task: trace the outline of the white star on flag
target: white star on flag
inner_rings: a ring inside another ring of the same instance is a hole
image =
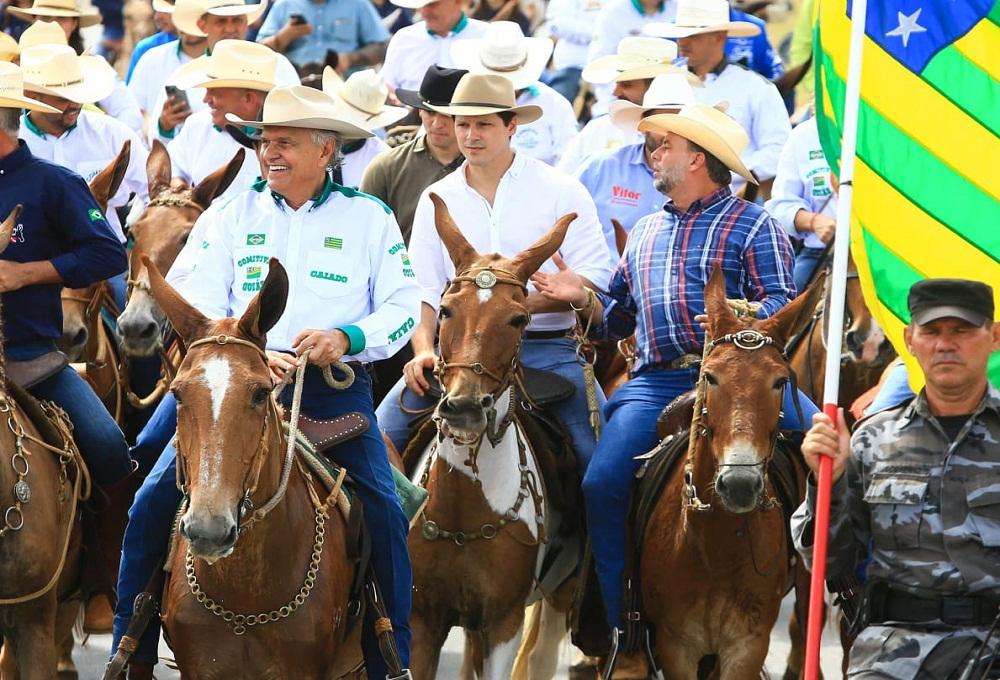
[[[917,21],[923,9],[919,8],[911,15],[907,16],[901,12],[897,12],[897,16],[899,24],[896,28],[884,34],[887,36],[901,37],[904,48],[908,46],[908,41],[912,33],[920,33],[928,31],[925,27],[918,25]]]

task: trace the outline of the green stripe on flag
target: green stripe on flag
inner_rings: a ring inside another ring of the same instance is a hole
[[[964,56],[954,46],[950,45],[935,56],[927,65],[920,75],[925,81],[981,125],[1000,137],[1000,118],[997,114],[997,109],[1000,103],[992,94],[996,92],[996,85],[993,78]]]
[[[893,252],[883,245],[867,226],[862,224],[862,232],[871,274],[879,299],[886,308],[904,324],[908,324],[910,319],[907,303],[907,299],[910,287],[925,277],[905,263]]]
[[[995,24],[1000,26],[1000,1],[998,1],[990,12],[986,17]]]

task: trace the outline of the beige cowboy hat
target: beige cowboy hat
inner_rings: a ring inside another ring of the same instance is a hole
[[[198,37],[208,37],[205,33],[198,28],[197,21],[205,14],[210,14],[218,16],[234,16],[245,15],[251,24],[261,17],[266,9],[268,4],[267,0],[262,0],[257,4],[247,4],[242,0],[177,0],[174,5],[172,19],[176,29],[188,35]]]
[[[40,45],[67,45],[68,41],[65,33],[61,27],[55,22],[42,21],[37,21],[26,28],[22,33],[19,40],[19,47],[22,52],[33,47]]]
[[[453,41],[450,54],[456,68],[466,69],[471,73],[500,75],[510,79],[516,91],[526,88],[538,81],[553,51],[553,42],[546,38],[525,37],[518,23],[507,21],[496,21],[488,24],[482,38]]]
[[[7,6],[7,13],[25,21],[32,22],[36,17],[52,19],[67,17],[75,17],[79,19],[79,26],[82,28],[101,23],[101,16],[99,11],[89,3],[79,2],[75,0],[35,0],[30,8],[21,8],[13,6]]]
[[[660,75],[670,73],[687,73],[684,69],[671,65],[677,57],[677,46],[674,42],[660,38],[636,36],[627,36],[620,41],[615,54],[599,57],[584,68],[581,76],[583,80],[595,84],[601,84],[653,78]]]
[[[643,33],[662,38],[682,38],[694,35],[713,32],[725,32],[731,37],[750,37],[758,35],[762,30],[754,23],[743,21],[731,21],[728,0],[679,0],[674,22],[652,22],[644,26]]]
[[[20,49],[18,42],[7,33],[0,32],[0,62],[11,62],[18,56]]]
[[[519,124],[528,124],[542,117],[542,109],[535,105],[516,106],[514,87],[508,78],[497,75],[467,73],[460,80],[449,104],[442,106],[428,104],[427,109],[453,116],[479,116],[508,111],[515,114]]]
[[[29,98],[24,95],[22,73],[19,66],[9,62],[0,62],[0,108],[7,108],[24,109],[48,113],[60,113],[59,110],[43,103]]]
[[[387,106],[388,88],[379,74],[370,68],[352,73],[345,82],[331,66],[325,66],[322,79],[322,91],[332,96],[340,106],[343,119],[371,132],[388,126],[406,116],[409,110],[402,107]]]
[[[400,7],[413,10],[418,10],[427,5],[437,1],[438,0],[390,0],[391,4]]]
[[[230,123],[251,128],[262,128],[268,126],[277,126],[324,130],[341,134],[345,140],[360,139],[372,137],[372,133],[344,119],[340,108],[331,96],[314,88],[299,85],[276,87],[270,91],[264,102],[261,121],[244,120],[231,113],[226,114],[226,118]]]
[[[79,104],[90,104],[108,97],[115,87],[116,73],[101,56],[78,56],[69,45],[35,45],[22,51],[20,61],[25,90],[63,98]]]
[[[688,105],[696,102],[693,90],[686,76],[677,72],[655,77],[644,96],[641,106],[622,99],[612,102],[609,107],[610,120],[616,127],[631,132],[637,132],[640,121],[652,111],[663,113],[675,113]]]
[[[154,12],[166,13],[167,14],[173,14],[175,6],[173,2],[169,2],[166,0],[153,0],[152,5]]]
[[[745,178],[749,182],[758,183],[740,157],[749,144],[749,137],[741,125],[719,108],[699,103],[685,105],[677,114],[657,114],[642,119],[637,127],[640,132],[674,133],[698,145],[714,156],[734,172]]]
[[[218,42],[210,55],[204,55],[180,67],[170,78],[170,84],[187,89],[193,87],[210,89],[215,88],[242,88],[267,92],[276,87],[275,77],[278,60],[277,53],[265,45],[244,40],[227,39]]]

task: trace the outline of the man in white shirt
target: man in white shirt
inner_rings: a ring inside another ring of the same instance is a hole
[[[370,133],[337,119],[338,109],[331,98],[318,90],[299,86],[275,88],[266,98],[261,122],[229,116],[230,123],[263,129],[260,153],[269,176],[219,210],[207,232],[200,257],[179,292],[201,312],[211,318],[239,316],[255,297],[267,275],[270,258],[279,258],[288,273],[290,294],[283,314],[267,334],[267,354],[274,379],[279,381],[310,350],[301,411],[312,418],[324,419],[359,410],[375,422],[368,373],[356,362],[354,385],[335,392],[325,384],[319,369],[338,360],[365,362],[390,356],[405,343],[419,313],[420,292],[414,282],[402,238],[391,211],[375,198],[332,184],[327,167],[336,163],[343,139],[364,138]],[[364,506],[372,545],[372,558],[404,667],[408,665],[411,574],[406,543],[408,525],[395,489],[385,447],[376,426],[361,436],[332,449],[327,453],[351,475]],[[142,590],[166,545],[180,495],[175,484],[175,449],[168,445],[136,495],[124,541],[114,639],[116,648],[129,622],[133,599]],[[155,618],[138,644],[129,668],[149,672],[157,657],[158,626]],[[388,675],[372,629],[367,624],[361,635],[368,677],[384,678]]]
[[[178,31],[178,39],[149,49],[137,63],[127,86],[139,105],[143,113],[149,120],[147,128],[155,128],[159,113],[155,108],[168,77],[181,66],[204,54],[206,50],[206,38],[199,35],[189,35]]]
[[[552,58],[552,71],[543,76],[543,81],[571,102],[575,101],[580,89],[580,82],[582,70],[587,62],[587,57],[596,22],[601,6],[601,0],[551,0],[546,15],[550,36],[556,40]]]
[[[455,116],[456,137],[466,161],[458,170],[428,187],[418,203],[410,245],[416,276],[422,290],[422,313],[412,340],[414,359],[405,366],[403,379],[389,392],[378,409],[380,425],[398,447],[407,441],[409,417],[399,407],[404,387],[418,396],[421,407],[434,404],[424,395],[428,385],[422,372],[436,365],[435,343],[437,308],[447,281],[454,276],[454,266],[434,228],[434,209],[428,193],[434,192],[444,200],[458,228],[477,251],[512,256],[528,247],[566,213],[577,212],[559,252],[565,263],[574,262],[584,270],[581,274],[595,289],[605,290],[611,274],[611,257],[599,226],[593,201],[579,181],[513,149],[512,139],[520,122],[531,123],[543,114],[536,105],[517,106],[511,81],[498,75],[468,74],[462,77],[448,106],[431,106],[433,110]],[[568,335],[576,320],[566,304],[545,302],[536,292],[529,292],[528,306],[533,316],[524,336],[520,359],[525,366],[556,372],[576,384],[576,395],[552,407],[571,435],[581,470],[586,467],[594,448],[595,438],[591,428],[582,371],[576,357],[576,344]],[[556,272],[556,264],[548,260],[540,269]],[[605,400],[598,386],[598,400],[601,405]]]
[[[417,91],[428,68],[435,65],[447,68],[455,68],[450,49],[453,43],[468,39],[480,38],[485,34],[488,23],[467,17],[463,10],[463,0],[393,0],[393,4],[410,9],[419,9],[423,20],[401,29],[393,35],[388,44],[385,60],[380,72],[391,92],[398,88]]]

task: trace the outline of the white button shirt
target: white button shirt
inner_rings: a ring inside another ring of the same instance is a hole
[[[583,129],[570,140],[557,166],[566,173],[576,175],[583,167],[586,162],[596,155],[613,151],[624,146],[643,142],[644,138],[640,132],[628,132],[612,124],[610,117],[606,114],[599,117],[593,118],[585,125]]]
[[[346,154],[341,168],[343,181],[343,185],[356,190],[360,185],[362,178],[369,164],[376,156],[390,148],[383,140],[377,137],[367,138],[361,148],[351,153]]]
[[[171,161],[173,176],[181,178],[195,186],[209,175],[227,164],[242,147],[229,133],[214,126],[209,109],[204,109],[191,115],[173,140],[166,145]],[[260,174],[260,166],[256,153],[248,148],[239,172],[230,185],[216,200],[231,197],[251,187]]]
[[[115,86],[110,95],[97,103],[103,111],[126,125],[135,132],[141,135],[143,127],[143,118],[141,109],[137,101],[125,84],[116,74]]]
[[[75,126],[58,137],[41,132],[26,116],[22,116],[19,138],[25,141],[32,154],[42,159],[67,168],[81,176],[89,183],[95,176],[116,158],[126,140],[131,142],[129,164],[123,181],[117,192],[108,202],[107,219],[121,242],[125,242],[122,226],[114,208],[124,206],[132,193],[136,193],[143,204],[148,203],[148,187],[146,171],[147,151],[136,133],[123,123],[107,115],[85,109],[81,111]]]
[[[547,15],[552,37],[557,38],[552,57],[553,68],[557,70],[573,67],[583,69],[586,65],[588,52],[602,3],[601,0],[551,0],[548,8]]]
[[[403,88],[417,91],[428,68],[433,65],[449,68],[455,67],[451,54],[451,45],[458,40],[482,38],[485,33],[488,23],[479,20],[468,18],[458,32],[451,32],[445,37],[429,33],[423,21],[405,27],[396,32],[389,41],[385,58],[380,74],[385,82],[393,89]]]
[[[788,113],[781,97],[773,83],[756,73],[736,64],[726,63],[720,73],[708,73],[701,88],[693,88],[696,100],[712,106],[724,100],[730,104],[726,112],[743,127],[751,140],[741,158],[762,182],[776,175],[779,156],[791,130]]]
[[[145,52],[134,68],[132,76],[127,87],[139,105],[142,112],[151,116],[155,105],[160,94],[163,90],[167,77],[183,64],[190,62],[193,59],[181,50],[180,41],[176,40],[165,44],[154,47]],[[155,121],[151,121],[151,125],[155,126]]]
[[[422,288],[424,302],[436,309],[448,282],[455,274],[453,263],[437,233],[434,220],[434,208],[428,194],[433,191],[444,200],[456,224],[472,247],[482,254],[497,252],[510,258],[529,247],[567,213],[577,213],[558,252],[569,267],[605,291],[610,281],[612,263],[610,254],[599,223],[593,199],[579,181],[535,159],[517,153],[511,166],[502,177],[492,206],[467,183],[466,175],[467,163],[446,177],[429,186],[420,197],[414,218],[410,247],[418,281]],[[527,330],[538,331],[567,329],[575,324],[574,312],[564,312],[534,314]],[[539,270],[554,273],[559,269],[548,259]],[[529,291],[535,291],[534,285],[529,282]]]
[[[554,166],[558,162],[570,141],[577,134],[577,122],[573,107],[567,99],[544,83],[538,82],[523,91],[516,101],[517,106],[534,104],[542,108],[543,116],[538,120],[526,125],[519,125],[511,143],[515,150]]]
[[[269,258],[277,257],[287,271],[289,280],[288,302],[282,316],[266,336],[268,349],[290,351],[295,336],[304,329],[343,329],[352,339],[350,358],[366,362],[390,357],[408,340],[420,316],[420,292],[396,221],[391,211],[375,198],[334,184],[328,180],[321,195],[293,211],[261,181],[222,207],[208,225],[197,261],[179,290],[189,302],[212,319],[242,315],[267,276]],[[352,336],[364,336],[364,348],[357,349]]]
[[[812,232],[800,232],[795,228],[794,219],[800,209],[836,218],[837,199],[830,181],[830,169],[819,140],[816,119],[810,118],[793,129],[781,153],[771,198],[764,206],[792,238],[804,239],[804,246],[811,248],[825,248],[823,241]]]

